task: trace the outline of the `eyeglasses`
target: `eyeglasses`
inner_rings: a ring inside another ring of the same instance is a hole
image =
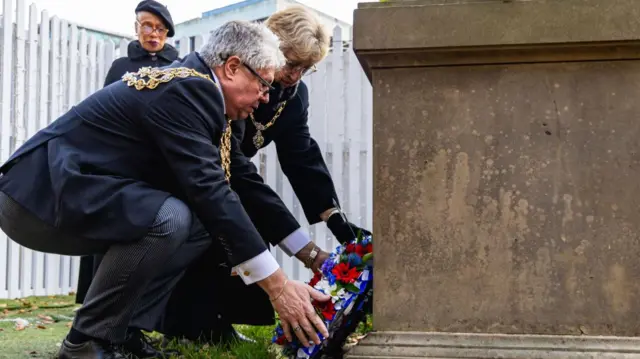
[[[161,27],[155,28],[151,25],[146,23],[142,25],[139,21],[135,21],[140,27],[142,33],[146,35],[150,35],[154,32],[157,32],[160,36],[164,35],[168,33],[168,29]]]
[[[293,62],[287,61],[285,65],[285,70],[295,72],[300,72],[301,76],[305,76],[315,72],[317,71],[317,68],[315,64],[311,66],[307,67],[301,64]]]
[[[272,85],[261,76],[251,67],[245,63],[243,62],[242,64],[257,78],[265,88],[267,89],[262,91],[264,95],[270,91],[275,89]]]

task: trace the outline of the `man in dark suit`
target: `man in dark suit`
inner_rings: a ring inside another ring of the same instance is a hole
[[[339,203],[331,176],[318,145],[309,133],[308,120],[309,97],[307,87],[301,80],[302,76],[314,71],[315,65],[323,59],[328,52],[330,37],[318,18],[304,6],[293,6],[273,14],[265,23],[281,40],[280,47],[287,59],[286,65],[276,74],[276,80],[270,93],[269,102],[261,104],[259,108],[244,121],[233,122],[234,135],[239,138],[244,156],[253,157],[262,147],[275,143],[280,164],[303,208],[309,224],[324,222],[341,243],[352,240],[359,232],[370,234],[369,232],[347,221],[340,211]],[[219,263],[211,252],[192,264],[174,291],[167,307],[162,326],[157,329],[169,339],[176,337],[192,340],[201,339],[217,344],[239,339],[248,340],[233,329],[232,324],[269,325],[274,323],[274,313],[267,300],[256,286],[246,286],[235,278],[223,275],[216,276],[215,282],[208,279],[209,273],[229,271],[224,265]],[[326,252],[318,250],[316,265],[310,263],[306,266],[313,270],[328,256]],[[236,296],[219,295],[222,293],[243,293]],[[200,305],[193,306],[192,298],[196,298]]]
[[[34,250],[65,255],[105,254],[82,307],[78,310],[69,334],[63,341],[58,355],[59,359],[121,359],[130,354],[137,357],[160,358],[165,354],[152,349],[142,340],[140,330],[151,330],[185,268],[211,246],[219,250],[216,256],[221,257],[243,283],[260,287],[282,320],[289,339],[294,334],[304,343],[319,342],[315,327],[327,336],[326,328],[311,306],[310,299],[328,300],[327,296],[298,281],[288,281],[265,244],[277,245],[301,259],[315,245],[306,238],[296,235],[299,225],[274,192],[262,182],[253,165],[239,153],[231,133],[231,120],[245,118],[262,102],[267,102],[274,73],[284,62],[276,37],[265,26],[243,22],[230,22],[214,31],[202,51],[162,69],[144,68],[93,94],[27,141],[0,169],[0,228],[14,241]]]

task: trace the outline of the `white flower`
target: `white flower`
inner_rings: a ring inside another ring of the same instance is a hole
[[[316,284],[315,288],[321,291],[326,294],[331,295],[332,289],[336,286],[331,286],[327,280],[326,279],[322,279]]]

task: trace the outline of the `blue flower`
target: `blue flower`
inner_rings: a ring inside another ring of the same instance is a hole
[[[334,285],[336,280],[336,276],[331,273],[327,273],[329,274],[326,274],[327,280],[330,285]]]
[[[350,253],[352,254],[349,254],[347,259],[348,263],[352,266],[358,266],[362,264],[362,260],[358,254],[354,253]]]
[[[333,268],[335,265],[334,261],[332,260],[326,260],[321,267],[321,270],[323,274],[325,277],[329,277]]]

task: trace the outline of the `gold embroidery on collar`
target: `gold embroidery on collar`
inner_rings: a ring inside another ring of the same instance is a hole
[[[136,90],[151,89],[155,89],[159,84],[169,82],[175,78],[199,77],[210,80],[220,91],[220,86],[211,79],[209,75],[202,74],[192,69],[183,67],[177,68],[169,68],[163,69],[148,67],[143,67],[137,72],[128,72],[121,78],[130,87],[134,86]],[[220,151],[221,162],[226,180],[229,184],[231,175],[230,171],[231,137],[232,131],[230,118],[226,118],[227,122],[221,138],[219,153]],[[148,77],[148,80],[144,80],[143,77]]]
[[[142,67],[136,72],[128,72],[123,75],[122,79],[129,87],[134,86],[137,90],[148,89],[155,89],[159,84],[168,82],[176,78],[198,77],[210,80],[219,88],[218,84],[212,81],[209,75],[202,74],[192,69],[184,67],[174,68],[166,68],[164,69],[148,67]],[[143,77],[148,77],[148,80],[144,80]]]
[[[227,122],[226,127],[223,133],[220,144],[220,154],[222,166],[225,173],[225,178],[228,183],[230,183],[230,179],[231,173],[230,167],[231,139],[232,132],[231,123],[231,119],[227,117]]]

